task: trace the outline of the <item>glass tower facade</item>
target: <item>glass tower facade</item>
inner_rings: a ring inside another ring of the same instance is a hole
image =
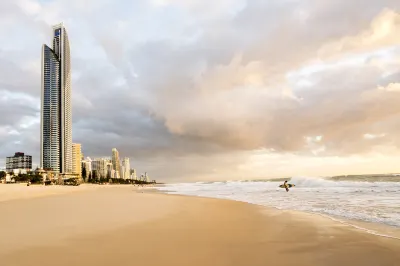
[[[62,23],[53,27],[53,48],[43,45],[42,52],[42,79],[41,124],[41,166],[43,169],[65,174],[72,173],[72,125],[71,90],[71,78],[70,51],[68,35]]]

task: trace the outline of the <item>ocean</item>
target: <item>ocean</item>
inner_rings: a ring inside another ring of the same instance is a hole
[[[375,176],[346,176],[325,178],[303,177],[295,177],[286,180],[297,186],[287,192],[278,186],[283,184],[284,179],[270,180],[251,180],[241,181],[207,182],[168,184],[157,189],[172,194],[188,195],[235,200],[285,210],[303,211],[320,214],[341,221],[353,221],[373,223],[400,228],[400,176],[394,175],[377,175]]]

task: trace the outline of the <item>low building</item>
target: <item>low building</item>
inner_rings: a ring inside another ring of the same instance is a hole
[[[25,175],[23,174],[28,174],[28,170],[26,169],[13,169],[12,171],[8,171],[8,172],[13,174],[15,176],[22,174]]]
[[[10,157],[6,157],[6,171],[16,173],[31,171],[32,169],[32,156],[28,155],[23,154],[25,153],[20,152],[16,152],[14,156]]]

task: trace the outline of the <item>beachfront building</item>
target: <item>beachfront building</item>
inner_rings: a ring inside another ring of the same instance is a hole
[[[119,177],[121,173],[121,166],[119,157],[119,153],[117,149],[115,148],[113,148],[112,151],[112,160],[113,168],[116,172]]]
[[[28,155],[23,154],[25,153],[20,152],[16,152],[14,156],[6,157],[6,171],[10,173],[11,172],[15,173],[13,174],[26,173],[32,170],[32,156]]]
[[[116,172],[113,168],[111,171],[111,178],[116,178]]]
[[[150,179],[146,171],[143,179],[143,181],[149,182]]]
[[[107,178],[112,178],[113,174],[113,167],[112,160],[107,160],[107,166],[106,164],[107,170]]]
[[[131,179],[133,180],[137,180],[137,178],[136,169],[131,169]]]
[[[81,144],[75,143],[73,143],[72,146],[72,155],[73,160],[72,169],[73,174],[77,175],[81,177],[82,173],[82,157],[81,148]]]
[[[97,158],[99,159],[94,159],[91,164],[92,164],[92,171],[97,171],[98,175],[98,178],[103,177],[101,178],[106,178],[107,176],[108,171],[110,162],[109,161],[109,160],[102,158]]]
[[[87,178],[89,177],[89,173],[93,172],[92,171],[92,161],[90,157],[86,157],[88,158],[82,160],[82,169],[85,168],[86,174],[87,175],[82,178]]]
[[[71,78],[70,51],[68,36],[63,23],[53,26],[52,35],[52,48],[44,44],[42,48],[42,71],[41,108],[40,163],[41,168],[56,173],[68,174],[73,172],[72,147],[72,133]]]
[[[122,178],[125,179],[129,179],[130,177],[130,163],[129,158],[125,157],[123,160],[122,165],[123,169],[122,174],[123,172]]]
[[[125,174],[125,167],[123,164],[121,167],[121,177],[122,179],[126,179]]]

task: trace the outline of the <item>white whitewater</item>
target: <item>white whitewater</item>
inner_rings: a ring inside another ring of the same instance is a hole
[[[173,194],[190,195],[234,200],[281,209],[293,210],[311,212],[328,216],[338,220],[345,221],[352,220],[356,221],[376,223],[400,228],[400,183],[389,179],[385,182],[385,178],[376,178],[366,179],[365,177],[348,180],[338,180],[306,177],[296,177],[289,179],[289,183],[297,185],[288,192],[283,189],[278,187],[284,181],[236,181],[216,182],[208,183],[204,182],[192,183],[170,184],[158,189]]]

